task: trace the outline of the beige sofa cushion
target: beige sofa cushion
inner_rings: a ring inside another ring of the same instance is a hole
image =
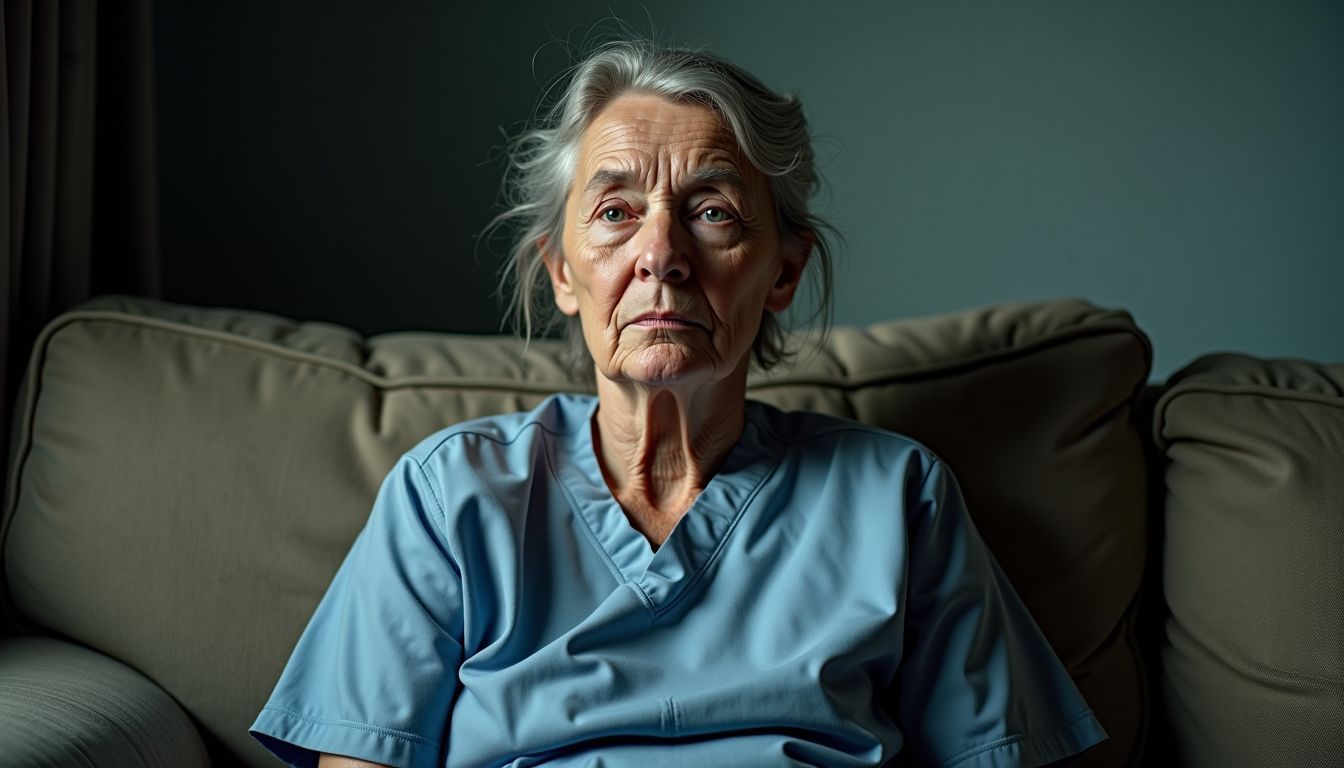
[[[72,643],[45,637],[23,637],[0,640],[0,765],[19,768],[208,768],[211,764],[196,727],[166,692],[121,662]]]
[[[1188,766],[1265,765],[1344,765],[1344,365],[1326,366],[1287,360],[1265,361],[1237,355],[1204,357],[1173,376],[1155,411],[1154,435],[1166,458],[1164,590],[1170,612],[1163,651],[1164,699],[1176,745]]]
[[[72,637],[135,666],[168,690],[200,723],[211,751],[261,766],[270,762],[245,732],[368,512],[379,483],[399,455],[431,431],[466,418],[529,407],[551,392],[570,388],[556,342],[534,341],[528,350],[512,339],[401,332],[366,339],[344,328],[234,310],[207,310],[110,296],[53,321],[38,343],[19,418],[1,552],[16,618]],[[836,330],[820,352],[788,370],[753,378],[749,396],[783,406],[848,416],[910,434],[943,455],[960,477],[977,524],[1113,738],[1092,764],[1118,764],[1131,753],[1140,734],[1141,673],[1130,635],[1131,604],[1143,569],[1144,473],[1140,442],[1128,414],[1133,394],[1147,380],[1150,347],[1125,313],[1064,301],[989,308],[942,317]]]

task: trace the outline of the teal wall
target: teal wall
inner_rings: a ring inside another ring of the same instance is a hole
[[[1023,299],[1074,295],[1130,310],[1154,340],[1156,379],[1211,349],[1344,361],[1344,98],[1344,5],[1332,2],[832,3],[775,0],[724,4],[656,3],[622,14],[634,26],[725,53],[775,87],[800,93],[820,140],[827,190],[819,204],[848,239],[836,286],[837,322],[860,323]],[[491,295],[495,255],[475,246],[475,235],[489,218],[498,188],[500,131],[527,117],[544,83],[568,61],[558,39],[578,44],[609,2],[499,4],[463,10],[446,3],[349,2],[332,3],[159,3],[157,25],[165,291],[171,300],[243,306],[344,323],[366,332],[414,327],[489,333],[499,328],[500,310]]]

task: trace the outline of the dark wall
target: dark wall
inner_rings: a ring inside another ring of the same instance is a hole
[[[1211,348],[1344,360],[1344,86],[1344,6],[1331,2],[859,3],[760,0],[713,5],[651,2],[621,13],[635,26],[723,52],[778,88],[800,92],[818,135],[829,189],[820,202],[850,243],[836,286],[839,323],[859,323],[1013,300],[1072,295],[1130,309],[1155,341],[1158,376]],[[173,301],[254,308],[348,325],[367,333],[394,329],[499,330],[501,313],[494,296],[496,256],[474,240],[495,210],[502,135],[528,116],[544,84],[568,61],[558,39],[578,43],[593,21],[614,8],[608,2],[459,4],[442,2],[238,2],[205,4],[159,0],[156,34],[165,293]]]
[[[501,314],[493,297],[495,257],[476,245],[476,235],[489,220],[499,187],[501,129],[526,118],[539,92],[530,70],[533,49],[547,37],[542,27],[518,38],[506,33],[500,6],[489,4],[350,2],[199,3],[159,2],[156,22],[165,296],[174,301],[252,308],[345,324],[367,333],[407,328],[497,332]]]

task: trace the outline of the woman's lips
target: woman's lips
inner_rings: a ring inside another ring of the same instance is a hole
[[[655,314],[651,313],[639,317],[629,325],[650,328],[673,329],[682,328],[686,329],[701,328],[700,324],[682,316],[669,314]]]

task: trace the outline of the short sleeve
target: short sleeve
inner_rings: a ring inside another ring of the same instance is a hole
[[[1106,734],[971,523],[954,477],[941,463],[933,463],[909,509],[909,565],[904,649],[896,695],[897,722],[906,740],[901,754],[908,764],[966,768],[1044,765],[1071,757],[1106,739]]]
[[[404,456],[384,480],[364,529],[358,535],[297,644],[269,700],[249,731],[259,742],[290,766],[313,767],[322,751],[405,768],[428,768],[442,765],[447,723],[458,685],[457,673],[462,659],[462,617],[461,580],[443,533],[443,512],[418,462]]]

